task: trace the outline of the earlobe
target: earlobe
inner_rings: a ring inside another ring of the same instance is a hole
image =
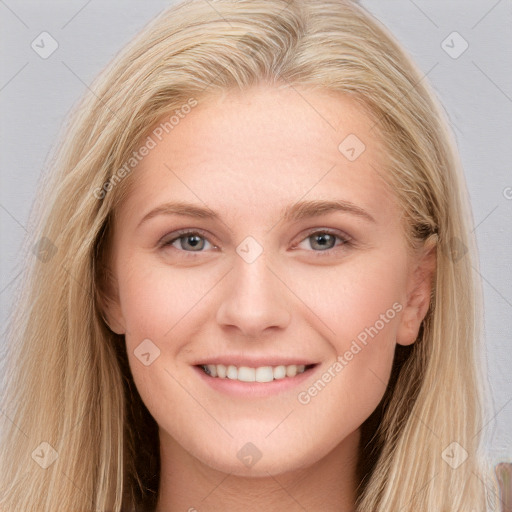
[[[126,329],[124,323],[124,318],[123,318],[118,304],[113,304],[108,299],[101,302],[105,302],[102,308],[103,318],[110,330],[117,334],[122,335],[126,333]]]
[[[437,237],[427,240],[421,250],[421,254],[412,271],[409,277],[408,282],[407,298],[397,335],[397,343],[401,345],[410,345],[416,341],[422,323],[429,309],[434,285],[433,283],[436,272],[437,258],[436,252],[437,242]]]
[[[126,328],[120,305],[118,288],[116,279],[112,272],[106,266],[102,266],[98,278],[97,295],[98,305],[102,314],[102,318],[111,331],[121,335],[126,333]]]

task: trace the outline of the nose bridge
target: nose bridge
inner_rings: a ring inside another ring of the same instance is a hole
[[[233,270],[230,274],[230,279],[224,288],[220,305],[217,312],[217,320],[220,325],[237,327],[242,333],[249,337],[257,337],[270,327],[278,327],[283,328],[287,326],[290,320],[289,302],[284,295],[283,286],[269,267],[266,255],[262,253],[252,260],[244,257],[243,253],[235,258]],[[244,247],[241,243],[239,251],[243,251]]]

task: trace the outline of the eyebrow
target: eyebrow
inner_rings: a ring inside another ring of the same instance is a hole
[[[282,213],[282,218],[286,221],[291,222],[307,218],[311,218],[334,212],[341,212],[351,214],[362,219],[375,223],[377,221],[366,210],[350,202],[342,200],[314,200],[310,201],[302,201],[286,207]],[[138,224],[138,226],[152,218],[161,215],[179,215],[193,218],[219,220],[219,215],[209,208],[182,202],[173,202],[161,205],[147,213]]]
[[[371,222],[376,222],[374,218],[364,209],[350,202],[342,200],[315,200],[311,201],[305,201],[297,203],[286,208],[282,214],[284,221],[297,221],[306,218],[310,218],[330,213],[335,211],[351,214]]]

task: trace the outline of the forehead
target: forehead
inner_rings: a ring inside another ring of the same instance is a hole
[[[325,199],[340,195],[365,207],[391,196],[383,179],[385,152],[373,121],[359,103],[345,95],[325,90],[284,87],[258,86],[246,91],[231,90],[205,97],[188,114],[180,116],[179,122],[157,137],[151,132],[156,144],[138,165],[133,174],[134,180],[127,201],[133,211],[146,204],[178,198],[206,202],[210,208],[259,209],[264,204],[266,209],[281,208],[300,199]]]

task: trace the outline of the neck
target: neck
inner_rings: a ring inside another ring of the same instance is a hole
[[[356,431],[346,438],[326,456],[308,467],[298,469],[285,473],[256,478],[236,476],[215,470],[194,458],[164,432],[160,431],[161,474],[159,496],[156,512],[168,512],[181,511],[198,512],[204,510],[211,512],[254,512],[264,510],[286,510],[290,512],[318,511],[327,512],[353,512],[355,508],[356,488],[358,484],[356,474],[360,432]]]

